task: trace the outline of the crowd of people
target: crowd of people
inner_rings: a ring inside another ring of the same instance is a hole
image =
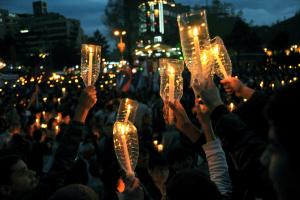
[[[193,87],[200,95],[202,99],[195,99],[193,91],[189,85],[189,72],[183,71],[184,82],[184,94],[181,101],[163,102],[160,97],[157,82],[158,72],[131,74],[132,84],[125,93],[119,88],[103,91],[98,85],[85,87],[82,83],[68,84],[72,76],[65,76],[65,80],[50,87],[46,76],[39,82],[28,77],[28,84],[14,87],[8,84],[1,87],[0,96],[0,199],[110,199],[159,200],[194,199],[219,200],[223,199],[242,200],[254,199],[275,200],[297,199],[299,186],[299,159],[297,153],[298,134],[299,130],[297,125],[300,97],[299,67],[269,65],[265,67],[257,66],[249,66],[235,69],[232,77],[223,80],[209,79],[204,83],[195,82]],[[114,151],[113,136],[113,128],[120,100],[127,97],[139,102],[135,125],[138,131],[139,143],[139,157],[134,176],[127,176],[120,166]],[[172,109],[174,114],[174,126],[169,126],[165,121],[166,109]],[[233,103],[237,106],[232,112],[228,108],[228,103]],[[162,144],[163,148],[159,149],[156,143]]]

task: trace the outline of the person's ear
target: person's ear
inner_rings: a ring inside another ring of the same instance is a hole
[[[10,195],[12,191],[11,186],[7,185],[0,185],[0,194],[4,196],[10,196]]]

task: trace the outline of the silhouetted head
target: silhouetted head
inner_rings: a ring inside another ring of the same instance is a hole
[[[277,90],[271,98],[266,108],[266,115],[269,122],[269,134],[270,144],[268,149],[269,151],[269,175],[272,181],[280,199],[290,199],[293,195],[298,194],[299,187],[300,171],[299,147],[300,131],[299,121],[300,107],[300,82],[298,81]]]
[[[98,200],[98,197],[94,190],[93,190],[87,186],[79,184],[72,184],[59,189],[48,199],[51,200]]]
[[[210,179],[207,175],[204,175],[201,171],[194,169],[186,169],[188,170],[183,170],[177,173],[168,181],[167,188],[167,199],[170,200],[181,200],[185,199],[194,200],[219,200],[221,199],[221,195],[216,186]]]

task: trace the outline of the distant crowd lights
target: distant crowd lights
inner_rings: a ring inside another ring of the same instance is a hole
[[[291,52],[295,53],[299,53],[300,55],[300,45],[294,44],[295,45],[291,45],[290,48],[286,49],[284,49],[284,52],[286,56],[288,56],[292,53]],[[273,55],[273,51],[269,49],[265,48],[263,48],[263,49],[267,56],[271,57]]]

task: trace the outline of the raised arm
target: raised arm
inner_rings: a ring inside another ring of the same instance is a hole
[[[72,165],[77,154],[78,147],[81,140],[85,131],[85,127],[84,125],[86,117],[90,109],[93,107],[97,100],[96,97],[96,91],[94,86],[90,86],[86,88],[81,92],[75,114],[74,119],[71,123],[67,129],[65,134],[62,139],[61,143],[60,143],[55,155],[55,158],[53,166],[51,170],[52,173],[64,173],[69,170]]]
[[[226,92],[226,93],[230,94],[234,94],[238,97],[244,98],[248,100],[249,99],[250,99],[253,94],[256,91],[246,85],[241,81],[237,78],[233,77],[229,77],[220,81],[224,88]]]
[[[197,142],[200,136],[200,130],[195,126],[193,124],[188,117],[185,111],[185,110],[179,101],[178,102],[176,99],[175,104],[169,103],[170,108],[174,111],[174,120],[176,128],[180,131],[186,136],[194,143]]]

